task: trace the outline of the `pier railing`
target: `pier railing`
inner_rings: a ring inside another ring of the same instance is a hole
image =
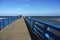
[[[32,40],[35,40],[34,38],[36,38],[36,40],[55,40],[60,40],[60,26],[51,24],[43,21],[42,20],[38,20],[30,17],[25,17],[26,24],[28,25],[28,28],[32,38]],[[35,35],[35,36],[34,37],[34,35]]]
[[[20,17],[16,16],[8,16],[10,17],[6,16],[8,17],[3,18],[5,17],[0,18],[0,31],[2,29],[13,22],[14,21]]]

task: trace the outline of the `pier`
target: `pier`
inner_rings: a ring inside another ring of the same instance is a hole
[[[31,40],[27,27],[23,18],[23,17],[16,20],[12,23],[6,27],[1,30],[0,33],[0,40]]]
[[[2,29],[0,31],[0,40],[59,40],[60,38],[60,25],[56,25],[50,22],[46,22],[48,21],[46,19],[45,21],[41,19],[42,20],[38,20],[38,19],[26,16],[27,17],[16,17],[15,19],[13,18],[14,19],[13,22],[10,23],[10,24],[3,28],[2,26]],[[8,19],[7,18],[7,20],[8,20]],[[11,20],[10,19],[10,21],[11,21]],[[9,21],[8,22],[9,24]],[[56,20],[56,22],[57,22],[57,21]],[[58,23],[59,23],[59,22],[58,21]]]

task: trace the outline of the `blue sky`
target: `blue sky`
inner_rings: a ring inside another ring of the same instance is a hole
[[[21,15],[19,14],[26,16],[26,15],[31,16],[29,15],[36,16],[34,15],[39,16],[60,16],[60,0],[0,0],[0,16],[10,16],[8,15],[12,16],[17,15]]]

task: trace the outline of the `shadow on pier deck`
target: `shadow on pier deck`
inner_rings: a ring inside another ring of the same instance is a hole
[[[14,22],[9,25],[0,31],[0,40],[31,40],[29,33],[27,29],[27,27],[24,21],[23,17],[19,19],[18,19]]]

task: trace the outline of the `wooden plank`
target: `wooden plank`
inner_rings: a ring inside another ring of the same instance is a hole
[[[19,19],[14,22],[2,30],[0,32],[0,40],[31,40],[27,27],[24,21],[23,17]]]

